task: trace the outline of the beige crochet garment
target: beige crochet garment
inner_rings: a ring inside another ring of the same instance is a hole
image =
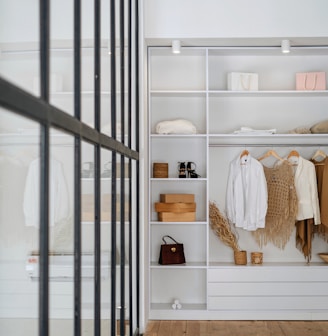
[[[286,162],[284,162],[272,168],[264,167],[264,171],[267,183],[268,193],[268,208],[266,216],[265,228],[261,229],[258,229],[252,233],[260,248],[270,242],[279,248],[283,249],[288,241],[295,226],[297,211],[297,197],[294,182],[294,176],[292,166]]]

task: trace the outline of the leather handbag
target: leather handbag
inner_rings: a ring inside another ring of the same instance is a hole
[[[306,73],[296,73],[296,90],[306,91],[321,90],[326,90],[326,76],[325,72],[310,72]]]
[[[179,243],[174,239],[170,236],[167,235],[162,237],[164,244],[161,245],[159,260],[159,264],[163,265],[178,264],[184,264],[185,262],[184,247],[182,243]],[[174,243],[175,244],[168,244],[165,238],[167,238],[171,239]]]

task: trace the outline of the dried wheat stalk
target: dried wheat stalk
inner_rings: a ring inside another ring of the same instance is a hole
[[[222,242],[226,245],[230,247],[235,251],[240,251],[237,234],[233,231],[231,226],[229,222],[226,217],[222,214],[218,208],[215,203],[211,202],[209,204],[209,212],[210,224],[212,229]]]

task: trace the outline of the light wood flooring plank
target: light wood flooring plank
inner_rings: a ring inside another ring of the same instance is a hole
[[[283,335],[290,336],[319,336],[328,335],[328,322],[319,322],[305,321],[293,322],[285,321],[281,321],[280,324],[281,328],[283,332]]]
[[[191,336],[199,336],[200,334],[200,321],[188,321],[187,324],[186,335]]]
[[[284,335],[282,330],[281,328],[280,321],[266,321],[267,326],[270,333],[268,334],[271,336]]]
[[[147,326],[146,332],[143,336],[328,336],[328,321],[225,321],[219,320],[221,321],[150,321]]]
[[[185,321],[173,321],[171,326],[172,330],[171,334],[170,335],[174,336],[178,336],[185,335],[186,334],[187,322]]]
[[[171,329],[172,321],[161,321],[159,327],[157,336],[166,336],[171,335]]]

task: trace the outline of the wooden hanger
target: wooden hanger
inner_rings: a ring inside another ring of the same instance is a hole
[[[272,156],[281,161],[284,161],[284,159],[279,156],[276,151],[271,149],[272,150],[269,150],[263,155],[256,160],[260,161],[268,157]]]
[[[299,151],[293,150],[288,154],[287,160],[288,159],[293,156],[295,157],[299,157],[301,155],[297,152]]]
[[[244,156],[245,156],[249,155],[249,151],[245,149],[245,150],[242,151],[240,155],[240,159],[241,158]]]
[[[322,157],[323,159],[327,157],[327,154],[320,149],[318,149],[312,157],[312,161],[313,160],[317,157]]]

